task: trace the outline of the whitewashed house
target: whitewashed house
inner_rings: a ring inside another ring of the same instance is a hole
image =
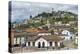
[[[52,34],[50,33],[39,33],[38,36],[50,35]]]
[[[63,38],[62,38],[58,36],[35,36],[33,37],[28,37],[28,39],[26,41],[26,47],[35,47],[40,48],[53,47],[60,47],[62,44]]]
[[[14,37],[14,45],[18,45],[22,46],[23,44],[27,47],[34,47],[41,48],[52,47],[56,48],[54,47],[59,47],[63,45],[63,40],[65,39],[55,35],[51,35],[51,33],[47,31],[43,30],[40,31],[40,32],[35,35],[32,34],[32,36],[29,36],[27,33],[25,37],[24,33],[17,33]],[[35,34],[35,33],[34,32],[34,34]],[[26,37],[27,37],[27,38],[26,39]]]
[[[14,37],[14,45],[18,44],[19,45],[25,44],[25,38],[23,37]]]
[[[64,30],[63,29],[62,34],[64,34],[68,36],[70,35],[70,32],[68,30]]]
[[[61,33],[63,36],[64,34],[65,40],[70,40],[72,36],[73,37],[74,36],[71,32],[67,30],[63,30]]]

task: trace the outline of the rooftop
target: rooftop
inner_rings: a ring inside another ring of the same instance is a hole
[[[61,38],[60,36],[35,36],[31,37],[27,37],[29,38],[25,41],[35,41],[39,39],[39,38],[43,38],[48,41],[60,41],[64,39],[65,38]]]

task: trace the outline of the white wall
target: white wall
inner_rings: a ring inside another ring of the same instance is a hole
[[[17,44],[20,44],[20,37],[18,37],[17,40]]]
[[[43,41],[45,43],[45,47],[50,47],[50,42],[49,42],[46,40],[42,38],[41,38],[35,41],[35,47],[38,47],[38,43],[40,42],[42,47],[42,45]],[[54,48],[55,46],[55,42],[53,40],[52,45]],[[30,42],[30,46],[33,46],[33,42],[31,40]],[[61,42],[60,40],[58,43],[57,41],[59,47]],[[26,46],[28,46],[28,42],[26,42]]]
[[[33,46],[33,42],[30,42],[30,46]]]
[[[52,45],[54,48],[55,46],[55,42],[53,40]],[[48,47],[50,47],[50,42],[47,43]]]
[[[42,43],[45,42],[45,47],[49,46],[48,45],[47,41],[45,39],[41,38],[37,40],[36,39],[35,46],[38,47],[38,44],[40,41],[41,45],[42,47]]]
[[[60,47],[60,43],[62,42],[58,42],[58,47]]]
[[[28,46],[28,42],[26,42],[26,46]]]
[[[25,38],[23,37],[15,37],[14,40],[14,44],[20,44],[21,41],[21,44],[25,43]]]
[[[70,40],[70,36],[59,36],[62,38],[66,38],[63,40]]]
[[[30,42],[30,46],[33,46],[33,42],[32,41],[28,41]],[[28,42],[26,42],[26,46],[28,46]]]
[[[25,38],[23,37],[21,37],[21,44],[25,43]]]
[[[78,44],[78,37],[75,38],[75,43]]]
[[[52,42],[52,46],[54,47],[55,46],[55,42]]]
[[[68,30],[64,30],[63,32],[62,30],[62,34],[69,35],[70,35],[70,32]]]
[[[51,35],[51,33],[39,33],[38,36],[45,35]]]
[[[16,38],[14,38],[14,44],[16,44]]]
[[[70,40],[70,37],[69,36],[65,36],[65,40]]]

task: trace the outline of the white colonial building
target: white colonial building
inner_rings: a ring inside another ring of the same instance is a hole
[[[74,38],[74,34],[71,32],[67,30],[63,30],[61,34],[65,37],[65,40],[71,40],[69,39]]]
[[[26,47],[30,47],[28,46],[33,47],[43,48],[46,47],[59,47],[63,44],[62,40],[63,42],[63,38],[56,36],[36,36],[38,37],[35,36],[33,37],[29,37],[26,41]]]
[[[69,36],[70,34],[71,33],[67,30],[63,30],[62,33],[63,34]]]
[[[27,33],[23,33],[21,34],[21,33],[16,34],[14,37],[14,45],[19,45],[22,46],[22,45],[25,45],[25,47],[37,47],[38,48],[54,47],[55,48],[55,47],[61,47],[63,44],[64,37],[63,38],[60,35],[52,35],[50,32],[44,30],[39,31],[38,33],[36,33],[36,35],[32,35],[35,34],[35,33],[33,33],[31,34],[31,33],[29,33],[27,34]],[[29,36],[28,34],[30,34]],[[24,34],[26,34],[24,35]],[[64,33],[64,32],[63,33]],[[31,35],[31,36],[30,35]]]

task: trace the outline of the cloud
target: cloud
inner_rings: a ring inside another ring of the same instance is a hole
[[[51,12],[52,10],[53,7],[55,11],[62,10],[69,11],[75,13],[79,12],[78,11],[78,6],[77,5],[73,5],[63,4],[59,4],[45,3],[38,3],[24,2],[18,2],[20,1],[16,2],[18,1],[13,1],[12,4],[12,16],[11,14],[12,18],[12,21],[15,21],[17,19],[22,19],[20,20],[29,18],[30,15],[34,16],[38,14],[38,13],[47,12]]]

